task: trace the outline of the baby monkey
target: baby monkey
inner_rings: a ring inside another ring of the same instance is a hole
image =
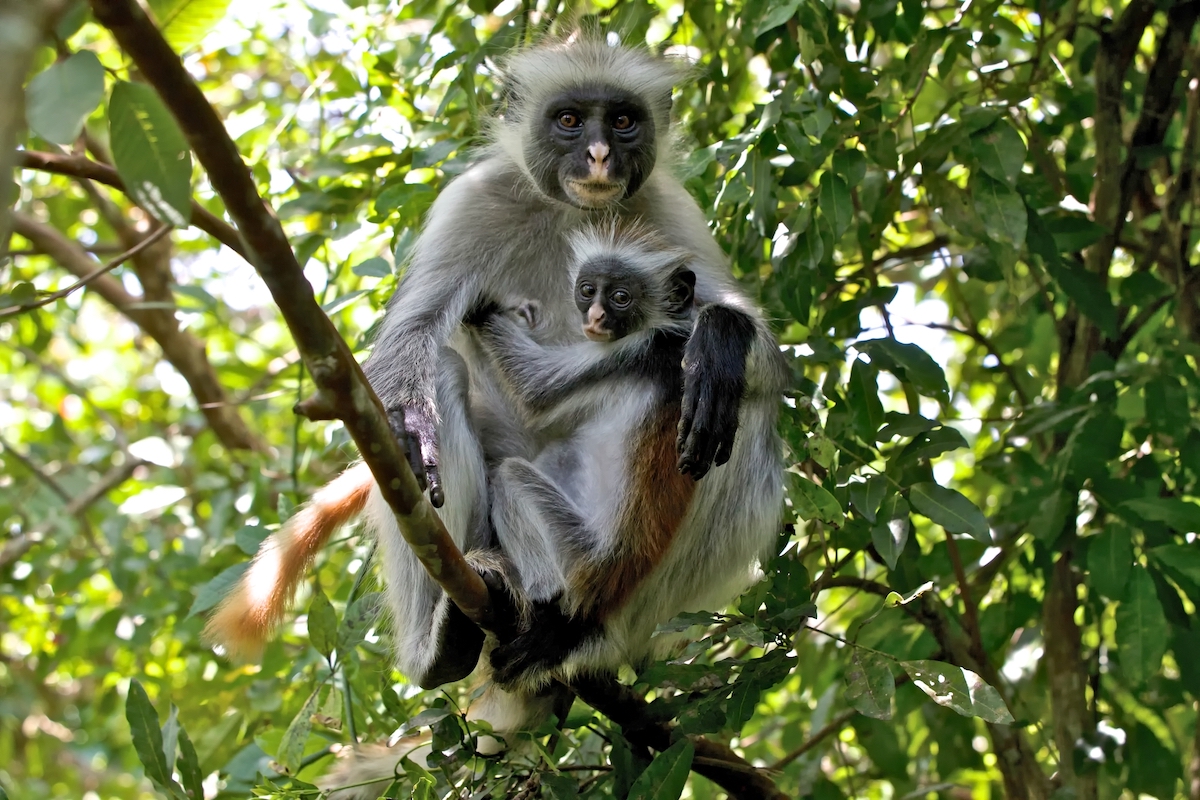
[[[575,663],[606,670],[646,656],[650,643],[629,639],[630,625],[608,625],[637,596],[639,607],[675,614],[673,598],[645,595],[662,590],[651,577],[670,549],[691,504],[696,481],[678,470],[676,442],[683,382],[682,357],[695,320],[694,277],[688,252],[669,247],[645,231],[592,227],[573,236],[574,294],[587,342],[562,346],[541,346],[529,333],[537,327],[538,306],[528,301],[506,313],[495,303],[478,309],[469,319],[527,424],[546,443],[532,460],[507,457],[492,472],[492,519],[500,547],[512,561],[520,586],[507,587],[525,609],[515,635],[490,651],[494,679],[501,685],[531,691],[545,683],[556,668],[570,674]]]

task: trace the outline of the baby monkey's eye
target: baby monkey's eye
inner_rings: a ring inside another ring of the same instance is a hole
[[[628,291],[621,289],[617,289],[612,294],[610,299],[614,305],[620,308],[623,308],[629,305],[632,299]]]
[[[558,116],[558,124],[565,129],[576,129],[582,126],[582,121],[578,114],[570,111],[563,111]]]
[[[581,298],[588,300],[592,299],[596,293],[595,287],[592,283],[584,282],[579,285],[578,292]]]
[[[613,128],[618,131],[630,131],[634,126],[634,121],[630,116],[622,114],[616,117],[613,122]]]

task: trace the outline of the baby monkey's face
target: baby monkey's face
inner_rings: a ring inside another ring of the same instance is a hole
[[[575,292],[576,304],[582,315],[582,331],[592,341],[608,342],[620,339],[639,328],[643,320],[642,303],[645,293],[643,282],[634,275],[622,271],[599,273],[584,270],[577,278]]]

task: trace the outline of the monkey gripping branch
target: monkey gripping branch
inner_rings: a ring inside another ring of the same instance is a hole
[[[174,116],[237,227],[249,259],[267,285],[318,388],[315,395],[298,404],[295,410],[311,419],[342,419],[401,526],[403,535],[427,570],[467,617],[486,630],[492,630],[487,587],[467,563],[422,492],[393,433],[382,406],[340,334],[320,308],[278,220],[258,192],[240,154],[216,113],[151,20],[133,0],[90,0],[98,22],[107,27]],[[612,681],[584,680],[571,685],[581,698],[622,726],[630,741],[659,750],[667,749],[673,739],[672,727],[647,719],[644,699]],[[768,777],[722,744],[691,736],[696,752],[693,768],[739,798],[785,798]]]

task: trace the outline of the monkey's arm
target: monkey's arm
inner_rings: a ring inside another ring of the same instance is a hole
[[[468,308],[479,295],[487,266],[478,263],[480,247],[469,253],[461,243],[478,240],[464,233],[462,216],[456,212],[481,178],[465,175],[445,188],[429,212],[428,222],[415,247],[401,283],[391,299],[371,353],[363,366],[365,374],[387,411],[395,434],[405,446],[414,472],[423,487],[428,484],[431,502],[439,508],[444,500],[438,469],[438,447],[435,381],[440,348],[447,343]]]
[[[621,370],[633,368],[646,349],[644,337],[632,336],[612,346],[589,342],[558,346],[543,346],[531,338],[523,326],[504,316],[492,314],[479,321],[479,335],[484,346],[494,356],[496,365],[520,402],[536,413],[545,413],[579,397],[582,392]]]

